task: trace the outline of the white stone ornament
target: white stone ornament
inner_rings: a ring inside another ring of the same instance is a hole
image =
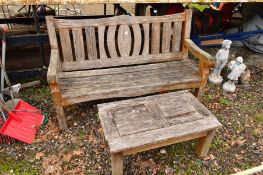
[[[231,70],[232,70],[228,76],[228,81],[223,84],[223,89],[225,92],[229,92],[231,93],[235,92],[236,88],[236,84],[235,86],[234,82],[237,81],[241,74],[245,71],[246,67],[245,63],[244,65],[243,62],[243,58],[241,57],[237,57],[236,60],[230,62],[228,66]]]
[[[232,43],[232,41],[230,40],[224,40],[222,44],[222,48],[219,50],[215,56],[216,60],[216,63],[213,71],[209,76],[209,82],[213,84],[221,84],[223,81],[223,79],[220,74],[221,74],[222,69],[224,68],[228,60],[229,54],[229,50]]]

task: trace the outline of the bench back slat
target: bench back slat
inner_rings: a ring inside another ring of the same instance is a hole
[[[143,23],[144,37],[144,43],[142,55],[146,55],[149,54],[149,47],[150,39],[148,38],[150,38],[149,34],[150,36],[149,26],[150,24],[149,23],[145,23],[144,25]]]
[[[76,20],[66,19],[56,19],[52,17],[47,17],[48,26],[55,26],[48,28],[50,35],[54,34],[54,30],[59,32],[58,39],[50,39],[51,46],[56,47],[60,50],[63,71],[70,71],[87,69],[91,69],[111,67],[127,65],[152,63],[177,60],[182,59],[183,44],[182,39],[185,33],[183,30],[187,12],[166,16],[119,16],[107,18],[95,19],[80,19]]]
[[[97,59],[97,52],[96,43],[95,28],[93,27],[85,27],[86,40],[87,48],[87,52],[88,58],[89,60],[93,60]]]
[[[99,51],[100,59],[106,59],[107,57],[105,50],[104,43],[104,42],[105,26],[98,26],[98,30],[99,46]]]
[[[85,53],[84,46],[83,37],[83,33],[82,28],[73,28],[72,30],[73,36],[73,40],[75,53],[76,57],[76,61],[84,61],[85,59]]]
[[[131,50],[131,34],[130,29],[128,25],[120,25],[118,32],[118,47],[121,57],[128,57]]]
[[[173,39],[172,46],[172,50],[173,52],[181,50],[180,49],[180,44],[182,32],[182,23],[178,22],[174,22],[173,31],[172,30],[173,34],[172,35]]]
[[[136,56],[140,54],[141,46],[142,38],[142,34],[141,29],[139,24],[134,24],[133,23],[132,28],[134,35],[134,42],[133,51],[132,55]]]
[[[159,53],[160,47],[160,23],[158,22],[154,22],[156,23],[152,23],[152,27],[151,40],[151,52],[152,54],[156,54]]]
[[[63,28],[61,29],[59,29],[59,34],[62,51],[63,59],[64,62],[72,62],[73,60],[72,48],[71,43],[70,34],[69,29]]]
[[[112,25],[108,27],[107,43],[108,47],[110,56],[116,58],[118,57],[116,47],[115,35],[117,27],[117,25]]]

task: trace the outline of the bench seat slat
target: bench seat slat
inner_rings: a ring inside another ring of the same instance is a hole
[[[198,70],[188,61],[173,61],[175,62],[157,63],[155,67],[154,64],[150,65],[139,65],[139,69],[137,66],[133,66],[125,68],[113,68],[113,72],[107,71],[103,72],[102,69],[98,70],[98,74],[95,74],[96,70],[93,70],[93,74],[89,73],[85,73],[88,71],[78,71],[83,75],[80,77],[76,77],[77,72],[72,72],[72,75],[70,76],[71,72],[64,73],[60,75],[59,81],[61,89],[62,98],[65,104],[78,103],[83,101],[92,100],[102,99],[108,97],[114,98],[115,97],[121,97],[138,96],[144,94],[175,89],[180,88],[187,87],[198,88],[200,85],[200,77],[198,74]],[[142,68],[145,67],[145,70]]]

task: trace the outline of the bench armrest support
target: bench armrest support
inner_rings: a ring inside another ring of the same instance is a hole
[[[210,67],[214,65],[214,61],[215,61],[214,57],[213,57],[209,54],[201,49],[190,39],[185,39],[184,46],[196,57],[200,60],[200,62],[204,63],[206,66]]]
[[[47,80],[49,84],[56,84],[58,81],[57,77],[57,73],[61,71],[61,64],[59,56],[59,52],[58,49],[51,49],[50,63],[49,64],[47,75]]]
[[[209,68],[213,66],[215,61],[215,59],[209,54],[198,47],[193,41],[189,39],[185,39],[184,46],[185,47],[196,57],[199,59],[199,72],[201,79],[200,89],[199,90],[197,96],[201,96],[202,90],[203,89],[204,89],[207,83],[208,78],[209,74]]]

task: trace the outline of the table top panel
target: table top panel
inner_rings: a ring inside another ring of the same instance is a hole
[[[203,105],[188,91],[180,91],[163,94],[144,97],[102,104],[98,105],[99,115],[106,139],[109,143],[111,152],[116,152],[144,145],[163,141],[172,138],[185,136],[192,133],[199,133],[213,129],[221,126],[221,125],[213,114]]]

